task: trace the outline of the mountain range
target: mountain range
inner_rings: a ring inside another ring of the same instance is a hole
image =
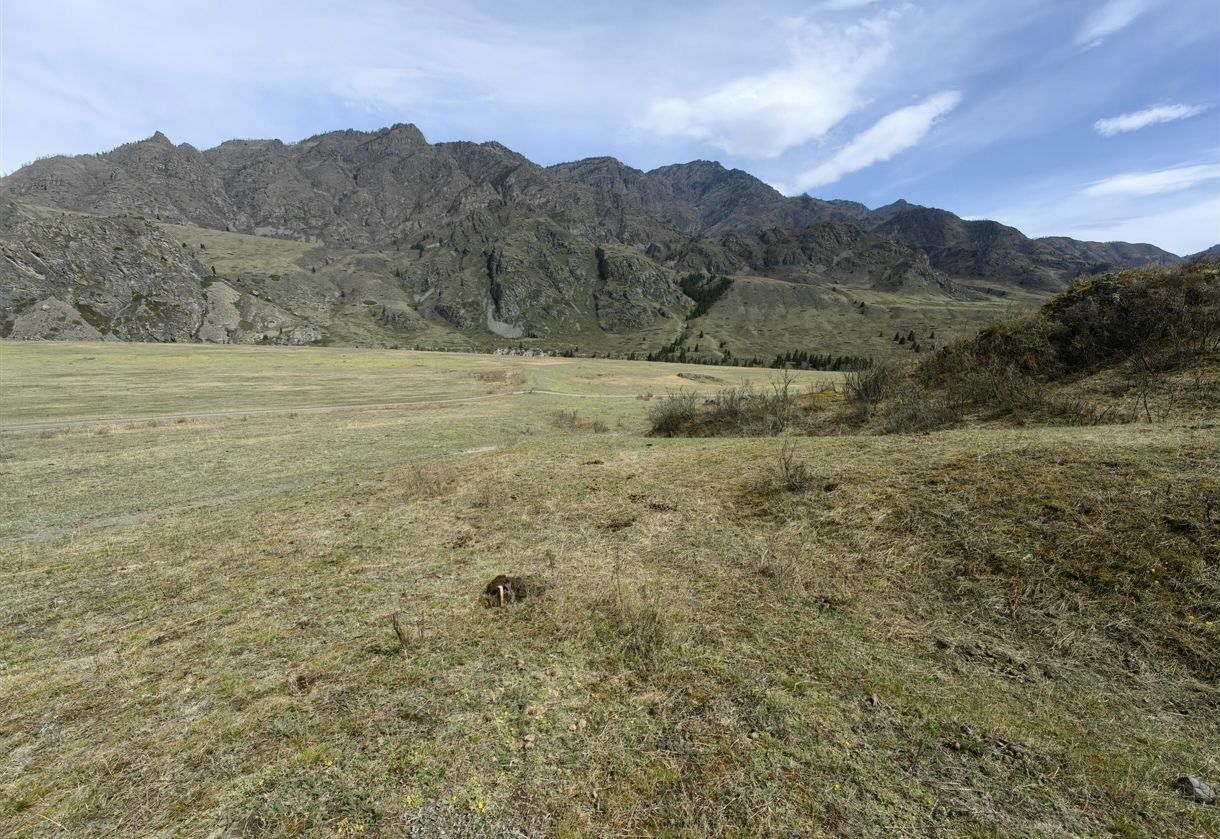
[[[869,354],[891,351],[890,327],[941,327],[945,336],[992,315],[997,300],[1028,301],[1064,288],[1082,276],[1124,266],[1176,264],[1181,258],[1151,245],[1027,237],[1014,228],[901,201],[872,210],[856,202],[786,197],[746,172],[705,160],[641,171],[606,156],[544,167],[497,143],[429,143],[414,125],[399,125],[373,132],[337,131],[289,144],[274,140],[231,140],[204,152],[158,134],[103,154],[39,159],[0,180],[0,337],[84,337],[135,340],[255,341],[487,347],[508,342],[617,351],[654,348],[688,338],[694,325],[714,334],[698,351],[719,353],[729,344],[761,354],[801,346]],[[732,277],[708,305],[697,304],[683,278],[693,275]]]

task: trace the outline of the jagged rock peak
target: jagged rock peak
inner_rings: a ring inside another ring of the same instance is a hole
[[[421,130],[412,123],[397,123],[389,127],[376,132],[376,137],[383,137],[397,145],[427,145],[427,141]]]

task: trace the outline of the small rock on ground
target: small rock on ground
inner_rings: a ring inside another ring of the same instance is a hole
[[[1216,790],[1202,779],[1192,776],[1181,776],[1177,782],[1177,787],[1186,795],[1196,801],[1206,804],[1213,804],[1216,800]]]

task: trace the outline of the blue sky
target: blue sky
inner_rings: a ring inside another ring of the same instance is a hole
[[[854,199],[876,207],[901,197],[977,218],[995,218],[1037,235],[1151,242],[1181,254],[1220,243],[1220,2],[1199,0],[817,0],[808,3],[690,2],[399,2],[384,0],[235,2],[231,0],[2,0],[0,171],[7,172],[43,154],[99,152],[159,130],[202,149],[232,137],[298,139],[329,130],[415,122],[430,140],[495,139],[543,164],[608,153],[641,168],[705,158],[747,170],[785,192]]]

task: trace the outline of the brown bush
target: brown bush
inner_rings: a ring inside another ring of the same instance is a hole
[[[604,433],[609,430],[607,424],[600,419],[586,420],[580,417],[576,411],[564,411],[560,410],[553,413],[550,418],[551,425],[557,429],[574,432],[581,431],[587,431],[595,433]]]
[[[652,435],[673,436],[683,433],[697,416],[698,395],[692,391],[678,390],[669,392],[658,401],[649,406],[648,415]]]
[[[892,393],[898,382],[901,371],[897,365],[887,362],[879,362],[861,370],[850,371],[846,374],[844,382],[847,399],[859,418],[865,419],[876,406]]]

